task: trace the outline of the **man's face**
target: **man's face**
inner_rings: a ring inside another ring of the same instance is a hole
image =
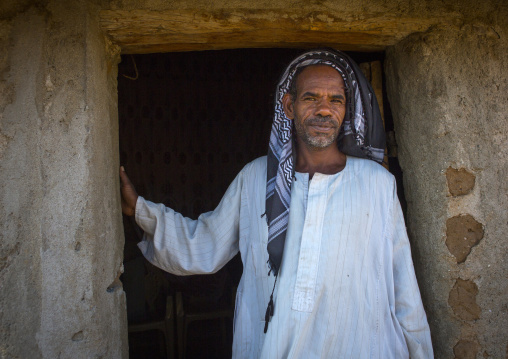
[[[304,68],[296,80],[296,97],[292,98],[290,94],[285,95],[283,101],[284,109],[287,117],[293,120],[295,125],[297,142],[312,150],[324,149],[335,143],[345,115],[346,107],[345,86],[341,75],[331,67],[323,65],[314,65]]]

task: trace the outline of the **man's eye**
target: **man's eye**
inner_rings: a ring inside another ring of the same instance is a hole
[[[315,101],[315,98],[311,97],[306,97],[302,100],[307,101]]]
[[[342,104],[345,102],[341,99],[332,99],[331,102],[334,103],[338,104]]]

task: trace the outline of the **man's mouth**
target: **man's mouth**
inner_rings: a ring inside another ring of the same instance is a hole
[[[328,120],[326,121],[314,120],[310,120],[312,121],[308,121],[307,125],[312,128],[316,130],[316,131],[327,132],[334,129],[336,127],[334,123]]]
[[[316,125],[311,125],[312,128],[318,131],[325,132],[329,131],[334,128],[333,127],[329,125],[321,124],[314,124]]]

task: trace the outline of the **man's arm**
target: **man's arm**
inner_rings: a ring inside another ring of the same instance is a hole
[[[402,328],[411,358],[426,359],[433,358],[433,352],[429,328],[414,270],[409,242],[402,212],[396,193],[396,188],[393,188],[393,205],[391,211],[391,235],[393,246],[393,267],[395,303],[395,314]]]
[[[237,177],[230,186],[220,203],[214,211],[201,214],[197,220],[192,220],[183,216],[162,204],[156,204],[146,200],[137,194],[132,184],[123,170],[120,171],[122,186],[122,209],[125,214],[130,215],[134,214],[137,223],[144,231],[143,240],[138,245],[146,259],[163,270],[179,275],[199,274],[216,272],[232,258],[238,252],[239,224],[243,170]]]

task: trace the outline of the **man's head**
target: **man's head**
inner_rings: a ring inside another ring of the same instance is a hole
[[[283,108],[287,117],[293,121],[296,132],[296,139],[298,143],[312,150],[320,150],[335,144],[346,112],[346,91],[344,81],[339,72],[330,66],[324,65],[311,65],[297,71],[288,92],[283,97]]]

